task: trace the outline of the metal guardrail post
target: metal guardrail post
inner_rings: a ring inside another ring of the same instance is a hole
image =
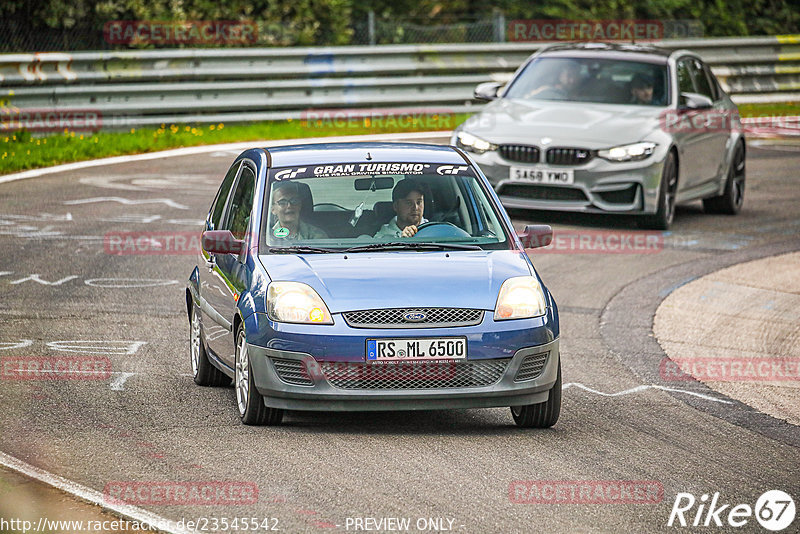
[[[370,46],[375,46],[376,44],[375,16],[374,10],[368,10],[368,37]]]

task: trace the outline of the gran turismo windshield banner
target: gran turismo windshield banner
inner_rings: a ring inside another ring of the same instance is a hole
[[[360,162],[356,163],[342,163],[299,166],[276,168],[270,170],[269,176],[271,180],[280,181],[305,178],[322,177],[334,177],[386,175],[431,175],[454,176],[475,176],[469,165],[465,165],[437,163],[382,162],[379,163]]]

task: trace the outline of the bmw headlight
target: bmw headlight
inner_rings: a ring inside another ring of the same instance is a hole
[[[271,320],[279,322],[307,324],[334,324],[330,312],[322,299],[315,290],[306,284],[297,282],[280,281],[270,283],[267,293],[267,314]]]
[[[463,131],[457,133],[456,138],[457,146],[464,149],[477,154],[482,154],[488,151],[492,151],[497,149],[497,146],[483,139]]]
[[[640,142],[627,145],[618,146],[603,150],[599,150],[597,153],[598,156],[607,160],[615,162],[638,161],[643,160],[650,156],[654,151],[657,145],[651,142]]]
[[[537,278],[533,276],[521,276],[507,279],[501,286],[495,309],[494,316],[495,321],[538,317],[546,313],[546,302],[543,290]]]

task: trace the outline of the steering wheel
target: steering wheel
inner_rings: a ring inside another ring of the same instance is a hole
[[[440,221],[430,221],[417,226],[418,230],[414,237],[425,237],[429,238],[446,237],[472,237],[470,234],[452,223]]]

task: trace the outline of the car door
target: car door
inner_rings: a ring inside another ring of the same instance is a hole
[[[233,346],[232,336],[230,332],[230,321],[226,319],[219,313],[230,294],[223,277],[220,276],[217,261],[219,255],[209,253],[201,248],[198,260],[198,265],[200,284],[200,296],[201,318],[206,345],[217,358],[228,365],[232,366],[226,355],[230,350],[225,348],[225,343],[231,343],[229,348]],[[242,163],[238,161],[228,169],[206,219],[205,230],[217,230],[222,229],[227,206],[234,182],[238,176]]]
[[[692,57],[681,57],[676,63],[676,74],[678,86],[678,112],[679,118],[671,132],[676,142],[681,160],[679,182],[679,189],[684,190],[692,188],[702,181],[702,177],[706,172],[701,168],[708,165],[704,161],[704,153],[707,149],[704,143],[704,136],[701,128],[697,128],[698,120],[702,121],[701,110],[686,109],[686,101],[680,94],[687,93],[697,93],[691,71]]]
[[[707,138],[703,141],[707,144],[709,168],[706,175],[700,182],[704,183],[716,179],[725,172],[725,159],[726,149],[730,138],[732,126],[732,115],[712,74],[709,67],[696,59],[693,63],[693,74],[698,93],[709,97],[713,103],[712,111],[707,114],[706,132]]]
[[[213,306],[217,314],[217,320],[225,330],[224,334],[210,341],[210,347],[226,365],[234,366],[235,350],[235,340],[232,325],[239,296],[245,289],[248,277],[243,259],[246,253],[236,254],[215,254],[215,263],[212,274],[216,278],[221,291],[216,292]],[[256,177],[255,164],[245,159],[242,165],[229,198],[219,230],[230,230],[236,239],[246,239],[249,231]]]

